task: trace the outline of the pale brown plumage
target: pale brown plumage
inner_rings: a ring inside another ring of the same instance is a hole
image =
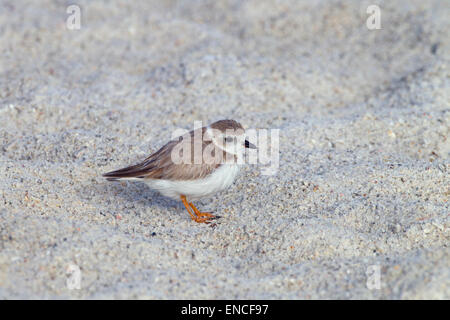
[[[201,145],[203,151],[213,141],[203,138],[208,128],[204,127],[199,129],[193,130],[185,135],[169,142],[157,151],[141,162],[141,163],[104,174],[103,176],[110,180],[115,180],[121,178],[165,179],[168,180],[192,180],[204,178],[221,165],[223,159],[228,156],[225,151],[220,151],[215,162],[210,164],[206,163],[202,163],[198,164],[194,163],[194,145],[197,139]],[[191,163],[183,163],[177,164],[172,161],[172,151],[179,143],[183,143],[185,138],[189,138],[191,143]],[[210,128],[222,131],[229,129],[236,130],[244,130],[242,126],[237,122],[233,120],[221,120],[212,124]],[[218,151],[215,148],[212,154]],[[236,156],[230,155],[234,158]]]
[[[234,120],[228,119],[226,120],[221,120],[214,123],[210,125],[211,128],[216,129],[220,131],[224,132],[229,129],[235,131],[241,130],[243,131],[244,129],[241,124]]]

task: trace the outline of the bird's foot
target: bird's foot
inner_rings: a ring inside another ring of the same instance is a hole
[[[209,224],[211,220],[219,218],[220,217],[207,212],[201,212],[191,203],[187,201],[185,196],[180,196],[181,200],[186,208],[191,217],[192,220],[198,223],[202,223]],[[190,211],[192,210],[193,212]]]
[[[191,216],[191,219],[194,221],[198,223],[202,223],[209,224],[210,222],[210,218],[206,218],[206,217],[204,218],[196,216]]]
[[[196,216],[201,219],[206,219],[206,221],[207,221],[220,218],[219,216],[214,215],[209,212],[201,212],[192,204],[194,203],[189,203],[190,206],[193,210]]]

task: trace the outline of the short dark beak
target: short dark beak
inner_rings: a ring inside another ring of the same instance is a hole
[[[256,146],[251,143],[247,140],[245,140],[245,148],[256,149],[257,149]]]

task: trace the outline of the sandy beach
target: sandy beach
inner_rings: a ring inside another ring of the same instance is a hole
[[[10,1],[0,0],[0,299],[450,299],[450,161],[449,121],[450,117],[450,1],[296,1],[211,1]],[[181,203],[163,197],[140,182],[107,182],[101,175],[106,172],[139,162],[170,140],[175,129],[192,129],[196,120],[206,124],[222,119],[236,119],[249,129],[279,129],[279,165],[274,175],[263,175],[263,165],[244,164],[236,181],[228,190],[196,202],[199,209],[223,216],[213,225],[193,223]],[[368,29],[367,6],[377,4],[381,11],[381,29]],[[72,3],[80,8],[79,27],[66,10]],[[72,287],[74,276],[81,281]]]

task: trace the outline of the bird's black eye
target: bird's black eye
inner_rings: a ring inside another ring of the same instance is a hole
[[[230,143],[233,142],[233,137],[225,137],[224,140],[226,143]]]

